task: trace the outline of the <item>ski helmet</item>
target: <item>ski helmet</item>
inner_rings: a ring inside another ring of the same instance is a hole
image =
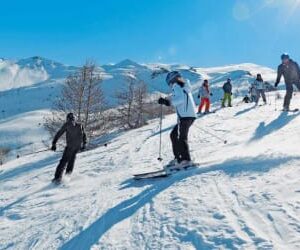
[[[287,53],[283,53],[281,56],[281,60],[285,60],[290,59],[289,54]]]
[[[167,74],[166,81],[168,85],[169,85],[175,82],[176,78],[180,78],[181,76],[181,74],[177,71],[174,71],[170,72]]]
[[[66,119],[67,117],[67,121],[75,121],[75,117],[73,113],[68,113]]]
[[[231,78],[228,78],[227,81],[230,82],[231,82]]]

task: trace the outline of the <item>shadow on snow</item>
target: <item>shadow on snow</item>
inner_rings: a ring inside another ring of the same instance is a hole
[[[7,181],[10,179],[14,178],[14,179],[21,175],[25,175],[29,172],[33,171],[37,169],[41,169],[48,166],[53,164],[58,161],[59,155],[55,154],[56,155],[51,156],[37,162],[33,163],[27,163],[20,166],[16,168],[2,172],[1,171],[0,177],[0,181]]]
[[[135,187],[142,187],[146,186],[146,188],[138,194],[133,197],[123,201],[114,207],[110,209],[98,219],[77,235],[62,245],[60,249],[90,249],[95,244],[99,242],[104,234],[112,228],[112,227],[130,217],[147,204],[152,202],[155,197],[173,185],[189,177],[198,175],[207,174],[216,171],[221,171],[230,176],[235,176],[249,172],[267,172],[272,169],[280,166],[292,160],[300,160],[300,157],[287,157],[269,158],[262,156],[259,157],[235,159],[229,160],[222,163],[205,167],[182,172],[164,179],[136,181],[129,179],[122,183],[120,189],[123,189]],[[201,246],[201,243],[199,246],[195,242],[202,242],[201,238],[199,241],[193,239],[196,248]]]
[[[248,112],[255,108],[255,106],[252,106],[248,108],[238,112],[235,114],[235,117],[239,116]]]
[[[267,125],[266,126],[265,122],[261,122],[257,128],[256,129],[253,136],[250,140],[249,142],[251,143],[252,142],[261,139],[266,136],[281,129],[282,128],[297,117],[299,116],[299,113],[290,115],[289,116],[287,112],[282,112],[277,118]]]

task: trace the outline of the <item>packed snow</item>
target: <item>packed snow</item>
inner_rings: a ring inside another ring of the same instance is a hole
[[[256,107],[251,104],[240,104],[197,119],[191,129],[190,142],[193,160],[201,164],[199,168],[184,171],[167,178],[154,180],[136,181],[131,178],[133,174],[151,170],[156,170],[172,158],[169,132],[176,122],[175,114],[164,117],[162,138],[163,144],[162,163],[158,162],[159,127],[157,119],[142,128],[127,132],[111,135],[111,140],[107,147],[101,146],[93,150],[79,154],[71,181],[66,179],[61,186],[53,186],[50,182],[61,154],[49,152],[23,157],[9,162],[2,166],[0,176],[1,186],[0,211],[1,249],[300,249],[300,209],[299,170],[300,158],[298,148],[300,136],[297,132],[300,122],[298,113],[284,113],[274,110],[275,98],[272,94],[269,98],[271,105]],[[201,130],[206,130],[228,141],[227,145]],[[300,103],[296,95],[292,102],[296,108]],[[277,100],[278,109],[282,100]]]

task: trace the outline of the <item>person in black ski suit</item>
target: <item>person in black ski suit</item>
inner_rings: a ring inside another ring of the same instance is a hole
[[[177,113],[178,119],[178,123],[173,129],[170,135],[175,160],[171,161],[169,165],[174,165],[175,168],[182,168],[192,164],[188,143],[188,136],[189,130],[196,118],[196,106],[192,95],[191,88],[189,82],[184,80],[178,71],[173,71],[167,74],[166,80],[167,84],[172,88],[172,94],[170,98],[159,98],[158,103],[162,105],[170,106],[172,104],[175,108]]]
[[[80,150],[84,150],[86,145],[86,135],[83,126],[79,123],[75,122],[75,118],[73,113],[69,113],[67,116],[67,120],[66,122],[57,133],[52,141],[52,145],[51,150],[56,151],[56,144],[59,138],[66,132],[66,146],[64,150],[63,155],[56,169],[55,176],[52,181],[55,183],[60,183],[62,178],[63,173],[67,164],[66,174],[70,175],[72,173],[74,166],[76,155]]]
[[[277,74],[277,78],[275,84],[275,88],[277,88],[282,76],[284,77],[286,88],[286,94],[284,100],[283,108],[284,112],[289,110],[290,102],[292,97],[293,91],[293,85],[297,85],[296,86],[300,91],[300,72],[299,65],[289,57],[289,55],[285,53],[286,54],[282,54],[281,58],[282,62],[283,63],[278,66]]]

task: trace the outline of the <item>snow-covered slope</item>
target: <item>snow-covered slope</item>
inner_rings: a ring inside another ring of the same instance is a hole
[[[66,76],[76,70],[76,67],[68,66],[62,64],[42,57],[33,57],[16,61],[1,59],[0,65],[0,147],[7,147],[11,150],[10,159],[16,155],[21,155],[32,152],[44,144],[44,140],[50,143],[47,133],[42,130],[41,124],[44,116],[48,114],[53,102],[60,92],[63,83]],[[194,90],[194,97],[198,103],[197,94],[198,88],[205,78],[209,79],[211,84],[211,89],[213,93],[212,102],[219,102],[223,95],[221,87],[225,80],[229,77],[233,78],[234,90],[234,96],[240,97],[247,91],[249,84],[257,73],[261,73],[266,80],[270,80],[275,79],[275,74],[273,70],[268,68],[252,64],[233,65],[213,68],[197,68],[184,65],[150,64],[140,64],[127,59],[116,64],[104,65],[99,68],[104,79],[102,86],[108,103],[113,106],[117,104],[114,93],[124,87],[128,74],[134,74],[139,79],[143,81],[147,84],[149,92],[154,94],[161,93],[169,93],[169,88],[165,82],[166,73],[171,70],[180,70],[184,77],[190,80]],[[26,124],[22,125],[23,120],[34,120],[30,125]],[[29,128],[24,135],[24,127]],[[44,136],[40,135],[44,132]]]
[[[274,95],[269,100],[272,104],[255,108],[250,104],[241,104],[232,108],[223,109],[196,120],[191,129],[190,142],[192,157],[201,164],[199,168],[179,173],[169,178],[147,181],[135,181],[131,179],[132,174],[157,169],[172,158],[169,131],[176,122],[175,115],[166,116],[163,122],[162,147],[163,163],[157,162],[159,138],[159,130],[158,121],[154,121],[145,127],[125,133],[111,135],[111,141],[108,147],[99,147],[93,150],[79,154],[71,181],[57,187],[52,186],[50,182],[61,154],[48,152],[20,158],[9,162],[0,168],[0,249],[180,249],[300,249],[300,243],[300,165],[299,142],[300,136],[297,132],[300,124],[299,113],[282,113],[275,110]],[[226,145],[221,141],[200,129],[207,130],[228,141]],[[300,102],[295,97],[291,104],[299,108]],[[282,105],[281,100],[276,103],[278,109]]]

